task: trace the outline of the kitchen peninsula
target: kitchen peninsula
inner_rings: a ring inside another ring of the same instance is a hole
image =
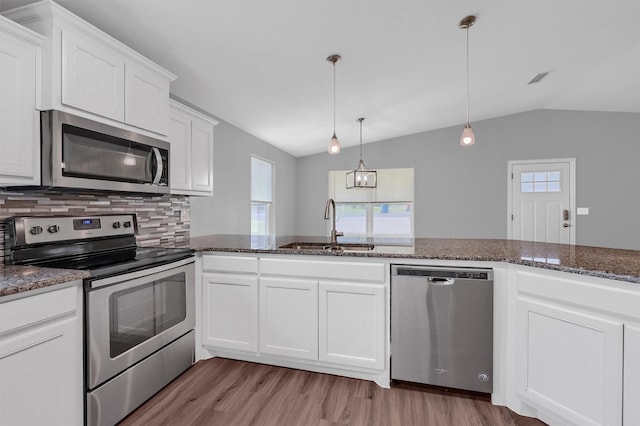
[[[219,356],[371,380],[384,387],[389,387],[392,349],[390,332],[391,264],[492,268],[494,276],[494,387],[492,402],[552,424],[636,424],[640,419],[640,411],[632,402],[640,398],[640,311],[640,255],[639,251],[494,239],[418,239],[399,241],[339,239],[339,243],[372,243],[376,246],[369,251],[330,250],[326,237],[280,237],[265,242],[241,235],[215,235],[190,238],[189,246],[200,254],[196,263],[196,294],[200,334],[195,344],[199,358]],[[292,243],[305,249],[279,248]]]

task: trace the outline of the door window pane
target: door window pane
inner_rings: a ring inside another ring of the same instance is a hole
[[[560,182],[558,181],[549,181],[548,184],[548,192],[560,192],[561,188],[560,187]]]
[[[546,191],[547,187],[546,182],[535,182],[534,185],[534,192],[548,192]]]
[[[550,181],[560,181],[560,171],[551,171],[553,172],[548,172],[548,175],[547,180]]]
[[[546,172],[535,172],[534,175],[534,182],[542,182],[546,181]]]
[[[529,172],[525,172],[521,173],[521,182],[533,182],[533,173]]]
[[[350,235],[358,234],[359,235],[367,235],[367,209],[365,204],[340,203],[336,205],[336,229],[341,232]]]
[[[393,235],[397,236],[404,235],[411,236],[411,204],[377,204],[373,206],[373,227],[374,235]]]

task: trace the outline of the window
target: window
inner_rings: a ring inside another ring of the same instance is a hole
[[[273,182],[274,168],[271,162],[252,156],[251,159],[251,232],[252,238],[257,237],[265,237],[275,234],[273,203]]]
[[[413,219],[412,211],[413,203],[351,203],[338,202],[336,205],[336,227],[338,231],[343,232],[345,236],[386,237],[412,237]]]
[[[346,236],[359,237],[365,237],[412,238],[414,225],[413,200],[413,168],[403,169],[378,169],[377,189],[346,189],[346,171],[329,171],[329,197],[334,199],[336,203],[336,228]]]
[[[561,187],[560,183],[561,171],[543,171],[541,172],[521,172],[520,176],[521,184],[521,193],[542,192],[561,192]]]

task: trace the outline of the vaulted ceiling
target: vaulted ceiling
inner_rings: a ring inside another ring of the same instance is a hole
[[[180,76],[172,85],[173,94],[293,155],[300,156],[325,151],[333,129],[332,66],[325,59],[336,52],[344,58],[336,65],[337,95],[337,134],[343,146],[358,145],[358,117],[365,117],[363,135],[365,143],[454,125],[462,126],[466,119],[465,32],[457,24],[465,15],[476,14],[477,22],[470,30],[470,113],[472,122],[539,108],[640,112],[640,2],[636,0],[484,0],[319,0],[313,1],[285,0],[58,0],[61,5]],[[5,10],[25,4],[30,0],[0,0],[0,9]],[[538,84],[526,85],[535,75],[545,71],[550,74]]]

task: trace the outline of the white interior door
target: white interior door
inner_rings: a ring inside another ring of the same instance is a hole
[[[565,160],[539,160],[535,161],[509,162],[510,175],[509,202],[509,224],[508,235],[510,239],[554,243],[575,244],[574,212],[575,196],[575,160],[570,158]]]

